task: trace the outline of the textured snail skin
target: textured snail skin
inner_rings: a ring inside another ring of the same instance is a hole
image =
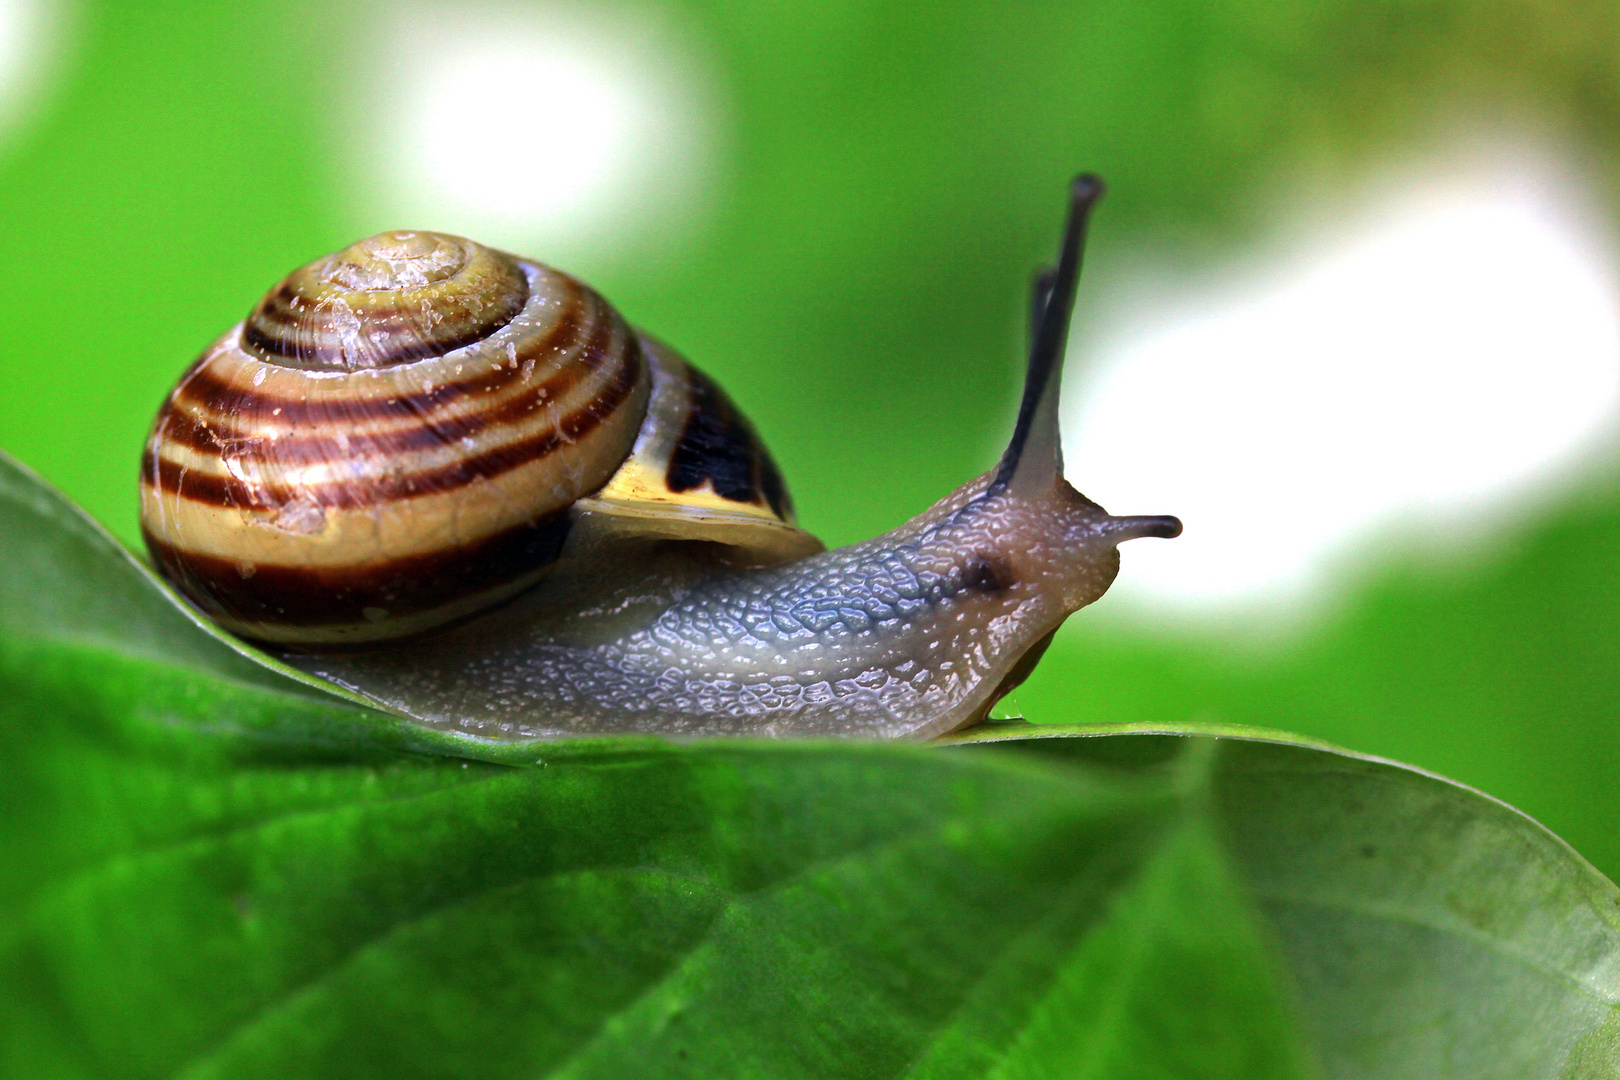
[[[287,657],[292,662],[438,727],[496,739],[627,732],[685,735],[852,735],[927,738],[976,722],[1025,673],[1062,620],[1103,593],[1119,569],[1118,543],[1137,535],[1173,535],[1174,519],[1114,519],[1058,478],[1033,496],[1008,491],[984,496],[994,480],[987,474],[887,535],[769,569],[704,567],[694,553],[643,551],[639,560],[604,559],[593,606],[582,606],[566,587],[536,590],[489,621],[479,620],[427,642],[360,654]],[[613,582],[610,562],[624,567]]]

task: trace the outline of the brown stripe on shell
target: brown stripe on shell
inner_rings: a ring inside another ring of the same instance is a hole
[[[493,408],[461,413],[437,421],[420,417],[411,425],[346,435],[344,443],[329,435],[269,434],[253,432],[179,412],[171,413],[163,430],[164,443],[209,455],[227,447],[244,447],[267,443],[278,466],[304,466],[339,460],[355,460],[425,453],[479,434],[494,426],[510,424],[528,417],[547,402],[563,397],[581,381],[578,371],[563,372]],[[394,409],[376,410],[356,408],[353,419],[362,425],[397,415]],[[316,424],[286,409],[282,415],[294,431],[306,430]]]
[[[311,499],[325,507],[352,509],[419,495],[438,494],[480,479],[489,479],[544,458],[573,443],[606,420],[632,396],[642,369],[636,344],[631,340],[614,378],[589,402],[568,414],[556,427],[484,451],[447,465],[415,472],[364,476],[354,482],[336,481],[318,484],[249,483],[231,475],[210,474],[183,467],[161,456],[143,463],[143,472],[158,489],[194,501],[217,506],[246,508],[283,506],[297,499]],[[150,446],[145,457],[154,458]]]
[[[523,271],[511,257],[458,237],[426,232],[398,231],[375,235],[296,270],[264,298],[244,324],[242,340],[247,352],[291,366],[312,370],[349,371],[382,368],[436,356],[485,339],[515,319],[528,300],[529,286]]]
[[[599,371],[616,335],[612,321],[603,320],[574,363],[492,405],[433,419],[457,402],[454,397],[442,398],[438,409],[417,409],[404,404],[410,397],[352,399],[340,425],[328,417],[338,406],[329,400],[312,409],[303,403],[278,406],[277,426],[289,429],[286,434],[271,435],[236,425],[220,418],[198,416],[184,409],[171,410],[161,429],[164,442],[210,455],[230,446],[255,446],[278,467],[418,454],[444,447],[496,427],[522,422],[549,402],[562,399],[580,383],[586,372]],[[320,429],[353,428],[342,443]],[[400,426],[365,430],[379,420],[400,420]],[[627,334],[625,363],[640,362],[628,352],[638,347]],[[501,387],[478,391],[488,396]],[[529,357],[519,351],[519,365]]]
[[[571,279],[565,279],[570,292],[563,311],[546,335],[519,353],[519,364],[505,364],[466,378],[450,380],[426,390],[388,396],[328,400],[277,395],[222,378],[206,366],[206,356],[179,382],[172,400],[189,408],[224,418],[245,413],[269,416],[278,408],[284,416],[295,416],[299,425],[341,426],[353,423],[358,414],[361,419],[394,417],[410,422],[442,410],[470,396],[494,394],[523,379],[522,360],[561,348],[561,343],[579,335],[587,308],[600,315],[609,311],[606,301]],[[610,316],[601,320],[611,326],[615,320]]]
[[[527,282],[520,293],[513,293],[503,306],[485,314],[485,318],[445,325],[424,324],[415,311],[396,309],[370,312],[367,319],[368,363],[361,365],[344,363],[353,347],[331,344],[319,335],[299,333],[300,327],[284,311],[271,309],[270,298],[243,327],[242,342],[250,352],[261,357],[297,361],[312,369],[346,370],[355,367],[388,367],[435,356],[482,341],[509,323],[521,311],[527,298]]]
[[[212,616],[243,622],[305,627],[362,624],[429,611],[516,580],[555,560],[566,538],[571,518],[565,510],[456,548],[351,567],[322,569],[270,564],[241,565],[231,560],[180,550],[143,528],[149,551],[164,576]]]

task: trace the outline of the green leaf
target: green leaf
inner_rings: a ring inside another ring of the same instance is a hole
[[[494,760],[533,761],[534,753],[527,746],[432,730],[375,710],[337,685],[311,677],[224,633],[200,616],[91,518],[7,454],[0,454],[0,652],[0,672],[27,672],[32,680],[54,682],[68,697],[97,696],[108,716],[171,711],[194,724],[226,725],[252,731],[270,741],[386,749],[407,748]]]
[[[420,732],[279,673],[189,620],[126,554],[20,470],[0,471],[0,617],[0,1073],[28,1077],[1175,1077],[1603,1077],[1620,1070],[1620,892],[1536,823],[1486,796],[1416,770],[1276,733],[1201,725],[1143,730],[986,725],[941,748],[869,743],[607,740],[505,751]],[[446,755],[502,752],[519,767]]]

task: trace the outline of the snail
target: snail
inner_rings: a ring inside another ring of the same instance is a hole
[[[293,272],[189,368],[158,413],[141,464],[141,526],[152,562],[183,597],[225,629],[381,706],[436,727],[501,740],[611,733],[935,737],[977,722],[1032,669],[1060,624],[1112,584],[1123,540],[1180,533],[1175,517],[1112,517],[1064,481],[1057,411],[1061,367],[1090,211],[1104,189],[1093,175],[1073,181],[1058,264],[1036,278],[1026,382],[1014,433],[997,466],[886,535],[830,552],[797,525],[783,477],[751,425],[720,387],[658,340],[633,328],[591,288],[552,268],[441,233],[398,231],[377,235]]]

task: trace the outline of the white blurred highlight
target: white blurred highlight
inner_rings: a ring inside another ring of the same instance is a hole
[[[601,9],[475,5],[387,8],[374,28],[357,160],[366,227],[420,227],[451,231],[552,261],[578,252],[594,258],[613,248],[646,246],[631,230],[650,231],[652,244],[688,226],[714,169],[714,132],[706,79],[692,49],[672,27]]]
[[[1520,167],[1471,170],[1387,197],[1352,230],[1264,264],[1263,273],[1235,272],[1194,302],[1143,304],[1125,324],[1071,359],[1076,375],[1064,405],[1068,474],[1076,486],[1116,513],[1176,513],[1187,528],[1175,542],[1136,542],[1127,547],[1115,607],[1139,612],[1288,617],[1330,590],[1339,569],[1395,543],[1456,544],[1557,486],[1609,445],[1620,403],[1620,296],[1602,228],[1595,228],[1551,171]]]
[[[63,27],[71,5],[43,3],[39,0],[0,0],[0,133],[8,132],[27,116],[40,97],[40,92],[60,57]]]

